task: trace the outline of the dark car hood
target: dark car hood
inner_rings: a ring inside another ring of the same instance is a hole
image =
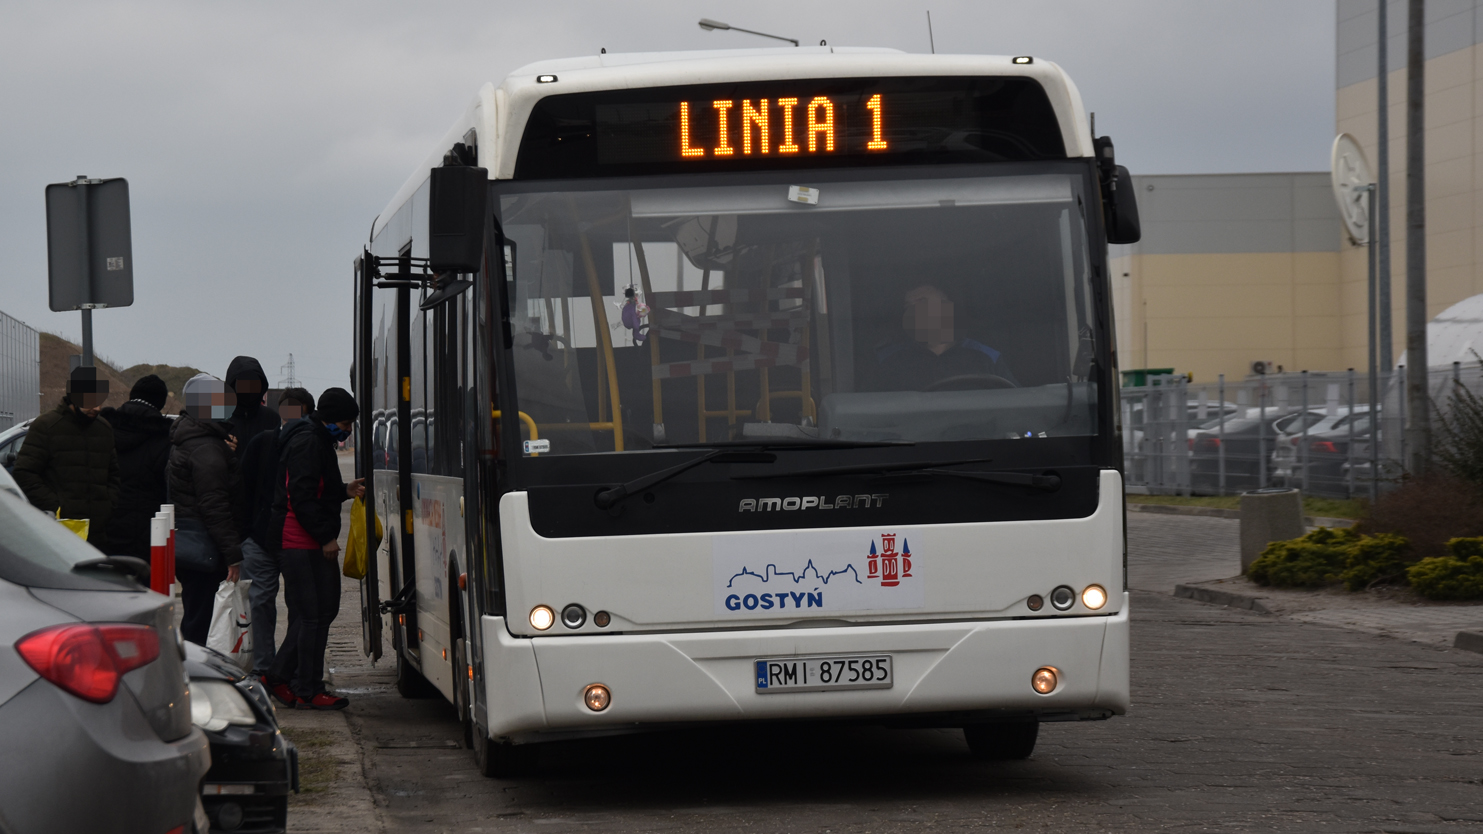
[[[235,683],[247,677],[230,659],[220,653],[195,643],[185,642],[186,656],[184,663],[185,670],[191,679],[213,679],[224,680]]]

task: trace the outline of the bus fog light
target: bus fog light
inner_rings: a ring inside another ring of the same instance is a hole
[[[1103,607],[1107,601],[1107,592],[1099,585],[1093,584],[1084,589],[1082,593],[1082,601],[1085,607],[1091,610],[1097,610]]]
[[[580,628],[586,621],[586,611],[581,605],[574,603],[565,607],[561,614],[561,618],[563,625],[570,629]]]
[[[1027,598],[1027,607],[1033,611],[1038,611],[1042,609],[1044,604],[1044,600],[1042,596],[1034,593]]]
[[[555,618],[554,612],[548,606],[542,605],[538,605],[532,609],[529,615],[529,621],[531,626],[538,631],[544,631],[550,628],[554,624]]]
[[[593,619],[594,624],[599,627],[604,628],[610,624],[611,618],[610,614],[605,611],[600,611],[594,614]]]
[[[1043,667],[1035,671],[1032,677],[1032,687],[1038,694],[1048,694],[1054,691],[1058,684],[1058,676],[1055,669],[1048,667]]]
[[[1068,610],[1074,604],[1076,597],[1075,591],[1071,588],[1067,586],[1059,586],[1052,591],[1050,595],[1050,600],[1053,607],[1058,610],[1063,611]]]
[[[610,691],[604,684],[591,684],[584,690],[584,703],[591,710],[595,712],[601,712],[609,706],[611,698]]]

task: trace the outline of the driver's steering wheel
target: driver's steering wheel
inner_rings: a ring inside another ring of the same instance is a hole
[[[948,377],[932,383],[921,389],[923,393],[944,390],[993,389],[1012,388],[1018,388],[1017,384],[1001,376],[990,374],[965,374]]]

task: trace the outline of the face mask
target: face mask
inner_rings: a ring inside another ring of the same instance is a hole
[[[342,430],[338,424],[330,423],[332,424],[326,424],[326,428],[330,435],[337,443],[349,437],[349,432]]]
[[[211,417],[215,420],[226,420],[232,415],[233,407],[229,405],[219,405],[213,404],[211,407]]]

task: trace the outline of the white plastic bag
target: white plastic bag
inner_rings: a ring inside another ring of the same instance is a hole
[[[224,579],[216,591],[206,647],[226,655],[245,671],[251,670],[253,661],[253,652],[248,591],[251,580],[241,580],[235,583]]]

